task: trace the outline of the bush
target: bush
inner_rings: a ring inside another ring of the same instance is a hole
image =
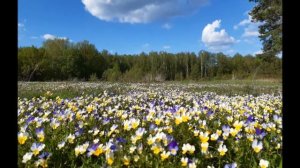
[[[90,81],[94,82],[97,81],[98,81],[97,75],[94,73],[90,75],[89,80]]]

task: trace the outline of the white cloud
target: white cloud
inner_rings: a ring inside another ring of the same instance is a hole
[[[259,50],[255,52],[254,51],[253,55],[262,54],[263,53],[262,50]]]
[[[171,25],[167,23],[166,23],[162,25],[162,29],[163,28],[168,30],[172,28],[172,25]]]
[[[232,56],[233,56],[234,53],[235,55],[236,51],[232,49],[228,49],[230,50],[225,50],[224,53],[225,54]]]
[[[43,39],[48,40],[58,39],[62,39],[66,40],[69,38],[65,37],[60,37],[50,34],[44,34],[42,37]]]
[[[241,21],[236,25],[234,25],[234,29],[236,30],[240,27],[248,25],[252,23],[251,21],[252,17],[249,15],[248,14],[248,18]]]
[[[171,48],[171,46],[167,45],[163,46],[163,49],[167,49],[166,50]]]
[[[237,41],[224,30],[226,29],[222,29],[219,31],[215,30],[221,27],[221,20],[216,20],[211,24],[207,24],[205,27],[202,32],[202,41],[206,46],[209,49],[216,52],[222,51],[227,49]]]
[[[146,23],[157,20],[163,20],[168,19],[172,17],[184,15],[189,13],[194,12],[201,6],[205,4],[209,0],[80,0],[84,5],[86,10],[94,16],[101,20],[108,21],[117,21],[123,23]]]
[[[258,37],[260,35],[258,31],[258,26],[262,23],[256,22],[251,22],[252,18],[248,13],[250,12],[248,11],[247,10],[248,18],[243,20],[236,25],[234,25],[234,29],[236,30],[240,27],[244,27],[244,34],[243,32],[242,37]]]
[[[248,28],[245,28],[244,33],[243,32],[242,37],[258,37],[260,35],[257,29],[254,28],[254,29],[250,27],[246,27]]]

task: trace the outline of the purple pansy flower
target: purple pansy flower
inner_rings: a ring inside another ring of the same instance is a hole
[[[178,149],[178,145],[177,142],[173,140],[174,141],[171,141],[168,145],[168,149],[171,153],[172,155],[176,155],[177,152],[179,148]]]

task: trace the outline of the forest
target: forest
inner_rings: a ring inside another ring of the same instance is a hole
[[[135,82],[173,81],[191,80],[234,79],[281,78],[282,72],[282,59],[270,53],[266,53],[255,55],[242,55],[237,53],[231,57],[222,53],[213,53],[202,50],[197,53],[191,52],[170,53],[163,51],[158,52],[152,51],[148,53],[142,53],[133,55],[125,54],[110,53],[106,50],[98,51],[94,45],[87,41],[83,41],[75,43],[71,42],[67,39],[54,39],[44,41],[41,47],[30,46],[18,48],[18,81],[95,81],[99,80],[104,81]]]

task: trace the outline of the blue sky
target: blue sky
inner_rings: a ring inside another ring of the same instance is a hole
[[[158,51],[165,51],[174,53],[181,52],[193,52],[197,53],[201,50],[205,50],[213,52],[223,52],[230,55],[237,53],[246,54],[253,54],[259,52],[262,47],[258,37],[257,23],[251,23],[247,11],[250,11],[255,4],[246,0],[18,0],[18,46],[30,46],[32,45],[40,47],[45,39],[58,38],[67,38],[73,42],[77,42],[87,40],[96,46],[99,51],[106,49],[112,53],[129,54],[137,54],[141,52]]]

